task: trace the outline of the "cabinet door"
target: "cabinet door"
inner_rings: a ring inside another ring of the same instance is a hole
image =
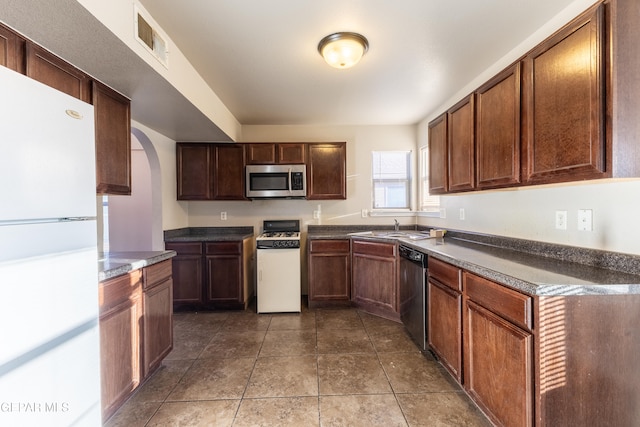
[[[213,166],[213,200],[246,200],[244,195],[245,189],[245,154],[244,145],[238,144],[219,144],[213,146],[213,158],[212,162]]]
[[[23,74],[25,73],[24,53],[25,45],[25,40],[20,37],[15,33],[6,27],[0,24],[0,65],[6,67]]]
[[[349,240],[314,240],[309,242],[308,275],[308,297],[310,306],[323,302],[350,302],[351,272],[349,246]]]
[[[604,6],[601,5],[576,20],[535,49],[525,58],[524,91],[526,98],[526,122],[524,147],[526,162],[526,179],[530,183],[554,182],[605,177],[605,159],[606,147],[604,123],[606,108],[604,87],[605,77],[604,61],[608,50],[604,41]]]
[[[203,302],[203,266],[202,243],[198,242],[177,243],[165,243],[166,250],[174,250],[178,253],[172,260],[173,296],[174,305],[193,304],[198,305]]]
[[[474,399],[497,425],[512,426],[533,426],[533,381],[532,358],[532,335],[471,301],[467,300],[465,304],[465,371],[464,378],[465,388]]]
[[[210,144],[198,143],[191,144],[185,143],[177,143],[176,148],[177,186],[177,200],[208,200],[212,198],[212,170],[210,150]]]
[[[88,76],[70,64],[41,47],[28,41],[26,44],[26,74],[27,76],[67,94],[86,102],[91,102],[90,89],[90,81]]]
[[[96,171],[97,193],[103,193],[125,195],[131,195],[131,130],[130,103],[129,99],[97,81],[93,81],[93,100],[95,120],[96,158]]]
[[[307,194],[307,199],[313,200],[346,199],[346,143],[334,143],[328,144],[318,143],[308,144],[307,185],[308,185]]]
[[[451,108],[448,112],[447,134],[448,142],[447,146],[448,150],[448,192],[471,190],[475,187],[475,142],[474,119],[474,95],[472,94]]]
[[[241,248],[241,242],[218,242],[214,243],[205,243],[206,277],[206,303],[219,307],[236,308],[243,308],[243,268]]]
[[[173,309],[173,300],[172,296],[173,282],[171,278],[169,278],[149,289],[144,292],[144,333],[143,337],[144,347],[143,364],[145,378],[158,367],[166,355],[170,352],[173,347],[173,321],[172,317]]]
[[[372,242],[354,241],[352,257],[352,297],[354,302],[362,306],[366,310],[398,320],[399,316],[399,298],[397,288],[398,276],[395,244],[391,244]]]
[[[142,318],[142,305],[139,297],[123,302],[107,315],[100,318],[101,358],[101,380],[103,415],[103,419],[107,419],[126,399],[133,390],[137,387],[141,380],[140,357],[140,331],[139,324]]]
[[[442,194],[446,192],[448,188],[448,171],[447,138],[447,114],[445,113],[429,123],[428,138],[429,164],[429,194]]]
[[[428,282],[428,343],[432,350],[436,353],[447,370],[461,383],[462,377],[462,294],[430,278]]]
[[[516,63],[495,77],[476,91],[476,160],[477,182],[478,188],[492,188],[517,184],[521,182],[520,171],[520,63]]]
[[[276,143],[251,143],[246,145],[246,160],[247,164],[276,164]]]
[[[277,162],[281,164],[304,164],[306,156],[305,155],[306,149],[305,144],[301,143],[278,143],[277,146]]]

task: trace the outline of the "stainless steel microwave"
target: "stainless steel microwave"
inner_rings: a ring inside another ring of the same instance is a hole
[[[246,198],[306,198],[306,166],[302,164],[293,164],[291,165],[246,165]]]

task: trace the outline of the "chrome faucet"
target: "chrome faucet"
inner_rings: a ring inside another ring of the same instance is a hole
[[[395,220],[394,218],[395,226],[394,224],[394,229],[395,231],[399,231],[399,223],[396,218]]]

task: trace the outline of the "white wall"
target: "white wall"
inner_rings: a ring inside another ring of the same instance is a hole
[[[205,82],[195,69],[169,37],[165,35],[168,50],[170,54],[170,67],[166,68],[144,47],[136,39],[134,35],[134,6],[140,9],[145,16],[155,28],[161,28],[150,16],[137,0],[127,1],[77,0],[80,4],[99,20],[131,49],[169,82],[218,127],[233,139],[237,138],[240,131],[240,124],[209,86]]]
[[[292,200],[261,200],[241,202],[208,202],[196,201],[188,202],[189,226],[254,226],[255,232],[260,231],[263,219],[295,218],[300,219],[302,225],[313,224],[335,225],[344,224],[393,224],[393,219],[388,217],[361,217],[361,209],[371,210],[371,151],[378,150],[416,150],[416,130],[414,126],[242,126],[243,142],[314,142],[347,141],[347,200],[318,201]],[[414,224],[415,220],[412,216],[397,215],[398,220],[403,224]],[[320,221],[313,219],[313,211],[318,209],[320,204],[321,216]],[[227,221],[219,220],[222,211],[227,212]]]

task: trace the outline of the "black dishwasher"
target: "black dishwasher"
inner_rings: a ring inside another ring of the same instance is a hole
[[[402,321],[412,338],[423,352],[426,350],[427,336],[426,324],[427,296],[426,289],[427,255],[410,248],[406,246],[400,245],[399,250],[400,259],[399,263],[400,273],[400,315]]]

